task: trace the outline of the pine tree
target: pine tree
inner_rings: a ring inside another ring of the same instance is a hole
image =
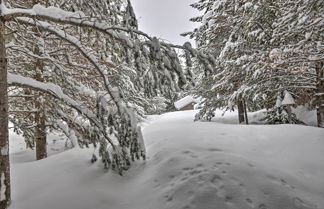
[[[304,0],[298,1],[283,1],[281,7],[281,15],[274,24],[275,28],[272,43],[277,46],[273,50],[277,52],[278,55],[272,61],[280,69],[284,68],[286,72],[287,84],[289,87],[299,98],[297,102],[300,104],[306,104],[311,102],[317,111],[318,119],[318,125],[323,127],[323,93],[324,89],[323,78],[323,58],[324,48],[323,44],[324,38],[323,30],[324,10],[324,2],[313,0],[308,1]]]
[[[46,103],[48,107],[46,113],[46,124],[50,125],[52,129],[60,130],[76,144],[87,147],[90,143],[99,148],[99,154],[103,163],[106,168],[111,168],[121,174],[130,167],[132,161],[136,159],[145,158],[145,148],[140,127],[138,123],[140,112],[148,102],[167,94],[175,89],[179,89],[187,83],[191,75],[183,67],[175,49],[184,50],[188,58],[195,57],[210,66],[209,61],[195,50],[188,43],[183,46],[168,44],[137,30],[135,19],[131,9],[131,5],[123,4],[123,8],[119,7],[114,3],[109,5],[107,1],[90,1],[86,4],[78,1],[70,7],[67,1],[63,1],[58,5],[63,8],[69,8],[71,12],[52,6],[47,8],[40,5],[34,5],[32,10],[24,9],[11,9],[10,4],[1,4],[0,11],[2,23],[6,22],[8,29],[15,34],[8,45],[8,65],[10,73],[6,72],[7,65],[5,57],[6,46],[3,38],[1,39],[2,61],[1,73],[2,84],[0,92],[3,96],[1,102],[3,113],[0,117],[3,124],[7,124],[8,111],[6,107],[7,91],[6,81],[8,76],[8,83],[15,88],[12,92],[17,94],[17,101],[21,95],[24,101],[18,104],[30,103],[29,96],[40,92],[46,95]],[[8,143],[7,127],[2,125],[1,146],[1,171],[9,170],[9,156],[6,150]],[[37,80],[32,73],[26,73],[26,63],[32,60],[42,60],[42,78]],[[116,7],[114,15],[99,15],[90,11],[96,5],[105,11],[106,6]],[[1,184],[1,192],[6,187],[5,205],[10,201],[9,183],[5,187]],[[1,176],[0,182],[9,182],[9,171]],[[23,130],[22,124],[19,120],[15,122]],[[24,121],[26,125],[32,120],[32,116],[29,121]],[[42,102],[39,107],[45,108]],[[103,3],[105,7],[101,7],[99,3]],[[50,6],[52,1],[46,1]],[[79,10],[75,5],[81,5]],[[77,12],[82,9],[86,12]],[[37,28],[37,33],[32,28]]]
[[[9,150],[8,129],[8,103],[7,80],[7,62],[5,42],[5,23],[4,19],[0,18],[0,209],[5,209],[8,207],[11,200],[10,174]],[[0,16],[2,16],[2,11],[0,8]],[[0,0],[0,6],[3,2]]]
[[[213,54],[216,59],[216,67],[205,72],[205,76],[196,89],[196,94],[206,98],[204,107],[197,116],[197,118],[206,117],[211,118],[215,109],[220,108],[231,109],[236,102],[239,110],[245,110],[239,114],[240,122],[246,114],[246,106],[251,110],[256,110],[264,108],[271,108],[275,102],[278,91],[288,90],[297,96],[297,104],[304,104],[311,103],[317,107],[319,125],[322,120],[323,84],[322,80],[323,74],[322,56],[323,52],[323,34],[321,30],[323,22],[323,2],[317,1],[269,1],[262,0],[255,1],[211,1],[200,1],[192,6],[198,9],[206,11],[202,17],[193,18],[194,21],[201,21],[201,27],[188,34],[197,39],[198,48],[206,53]]]

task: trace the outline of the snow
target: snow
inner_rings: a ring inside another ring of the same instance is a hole
[[[284,94],[284,98],[282,102],[282,105],[290,105],[295,104],[295,101],[292,96],[289,92],[285,90]]]
[[[225,124],[221,121],[215,122],[192,122],[197,111],[179,111],[149,118],[152,122],[146,123],[142,128],[147,150],[147,162],[136,161],[133,166],[124,176],[120,176],[110,171],[106,172],[100,162],[90,164],[90,159],[95,149],[81,149],[77,148],[54,155],[40,161],[18,161],[29,157],[28,151],[14,152],[11,157],[12,165],[12,182],[13,202],[9,209],[57,209],[61,208],[78,209],[198,209],[218,208],[223,209],[256,209],[316,209],[324,208],[324,161],[324,129],[297,125],[239,125],[234,123],[233,112],[223,117],[233,124]],[[250,113],[251,118],[257,120],[259,113]]]
[[[60,99],[69,104],[80,111],[82,114],[86,115],[89,119],[97,117],[95,115],[95,114],[88,109],[80,106],[80,104],[76,101],[75,101],[64,93],[60,86],[50,82],[46,83],[40,82],[28,77],[24,77],[20,75],[16,75],[14,74],[8,73],[8,83],[11,84],[21,85],[28,86],[44,91]]]
[[[236,48],[239,44],[239,42],[233,42],[229,40],[225,43],[225,45],[221,52],[219,56],[219,58],[224,58],[225,54],[229,52],[230,50]]]
[[[279,107],[283,106],[282,105],[282,100],[280,96],[277,96],[276,105],[274,106]]]
[[[191,104],[192,103],[198,103],[197,100],[192,97],[192,96],[189,95],[179,100],[174,103],[174,106],[179,110],[187,105]]]
[[[56,7],[51,6],[47,8],[39,4],[35,4],[32,9],[20,9],[16,8],[12,9],[8,9],[4,4],[0,4],[0,8],[4,17],[9,16],[14,16],[20,14],[24,14],[36,16],[36,15],[40,16],[44,16],[53,17],[60,19],[77,18],[81,18],[86,16],[81,12],[79,11],[77,12],[68,12]]]
[[[296,115],[297,119],[301,120],[301,121],[310,126],[312,126],[316,127],[317,125],[317,119],[316,110],[310,110],[310,108],[309,107],[301,106],[297,106],[296,108],[292,108],[292,112]]]
[[[116,26],[111,27],[111,25],[108,25],[106,22],[98,21],[94,18],[87,18],[81,11],[75,12],[69,12],[53,6],[47,8],[39,4],[34,5],[33,9],[16,9],[18,8],[11,9],[7,8],[3,3],[0,6],[1,16],[7,20],[17,18],[19,21],[33,25],[47,27],[47,29],[52,28],[50,24],[40,21],[36,23],[32,17],[40,17],[50,21],[68,23],[72,25],[82,26],[87,27],[94,28],[115,38],[120,41],[124,42],[131,48],[135,47],[134,46],[131,40],[122,32],[115,32],[118,31],[124,31],[129,29]],[[140,31],[136,31],[137,33],[142,35],[148,37],[148,35]],[[57,31],[60,32],[60,30]]]
[[[271,59],[275,58],[280,57],[282,52],[277,48],[275,48],[271,50],[269,54],[269,56]]]
[[[243,7],[244,7],[245,10],[247,10],[253,6],[254,5],[250,2],[246,2],[248,3],[245,3]]]
[[[4,172],[1,172],[1,181],[0,186],[1,184],[0,193],[0,201],[6,200],[5,199],[5,193],[6,189],[5,180],[5,176]]]
[[[0,154],[3,156],[8,155],[9,151],[9,149],[8,145],[5,146],[0,149]]]

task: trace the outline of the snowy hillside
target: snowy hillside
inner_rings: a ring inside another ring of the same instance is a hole
[[[146,162],[138,162],[122,177],[114,173],[104,171],[101,163],[91,164],[89,160],[93,150],[83,150],[75,149],[59,153],[41,161],[33,161],[29,151],[17,150],[12,154],[12,164],[13,202],[9,209],[253,209],[324,209],[324,129],[295,125],[243,125],[229,124],[232,116],[225,117],[224,121],[210,122],[193,122],[195,111],[169,113],[159,116],[144,128],[144,135],[149,157]],[[16,144],[19,139],[12,136],[11,140]]]

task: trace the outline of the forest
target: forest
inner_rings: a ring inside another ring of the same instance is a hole
[[[57,206],[50,204],[36,207],[19,200],[13,193],[20,188],[18,184],[10,185],[14,178],[23,178],[25,169],[36,170],[39,165],[61,168],[53,156],[62,156],[59,161],[65,160],[64,153],[72,159],[77,155],[83,156],[70,165],[76,166],[81,159],[97,165],[96,170],[87,164],[82,166],[89,173],[92,169],[99,173],[109,171],[109,181],[127,182],[140,167],[152,178],[164,181],[164,175],[178,177],[177,167],[172,163],[193,152],[209,166],[215,162],[210,159],[224,159],[234,161],[228,165],[237,165],[233,170],[223,171],[243,178],[253,186],[246,189],[254,194],[257,202],[264,197],[256,196],[261,187],[258,178],[254,184],[240,165],[251,159],[263,165],[270,156],[277,169],[293,169],[300,153],[307,154],[301,164],[303,172],[309,172],[309,179],[316,182],[324,172],[322,168],[324,129],[324,0],[198,0],[190,6],[202,14],[189,20],[200,25],[192,31],[181,33],[195,43],[174,44],[140,30],[137,16],[130,0],[0,0],[0,209],[17,209],[100,208],[125,209],[132,208],[130,202],[128,206],[104,204],[97,206]],[[211,200],[208,186],[194,196],[189,206],[179,204],[188,197],[186,187],[180,185],[181,180],[174,182],[173,195],[160,199],[164,195],[158,192],[152,199],[159,199],[151,206],[145,204],[146,197],[136,197],[133,201],[140,201],[132,209],[160,209],[257,208],[261,209],[306,208],[324,208],[323,182],[314,185],[299,177],[292,174],[291,180],[304,189],[295,189],[284,179],[278,177],[279,185],[291,189],[286,193],[274,186],[272,192],[280,197],[274,201],[256,203],[242,194],[236,202],[231,189],[224,191],[232,195],[221,195]],[[35,157],[30,168],[15,163],[18,154],[10,151],[15,144],[18,136],[22,138],[24,149]],[[212,170],[191,178],[211,178],[209,184],[224,180],[224,187],[234,186],[233,182],[214,174]],[[174,104],[187,95],[196,103],[195,110],[179,111]],[[228,134],[247,141],[236,141],[229,136],[228,140],[216,142],[208,138],[212,135],[221,139]],[[53,138],[61,143],[60,152],[51,154]],[[268,167],[257,171],[252,175],[267,176],[270,185]],[[267,156],[267,150],[278,150],[286,144],[287,150]],[[279,163],[285,152],[290,153],[285,165]],[[258,140],[263,137],[271,137],[269,144],[265,145]],[[197,143],[192,136],[208,140],[204,145]],[[177,156],[177,150],[186,147],[195,151],[186,150]],[[244,149],[258,149],[254,156]],[[183,164],[193,164],[197,161],[185,160]],[[229,153],[238,153],[241,157],[237,159]],[[121,185],[117,200],[122,200]],[[164,164],[163,158],[170,159],[170,164]],[[155,165],[151,165],[155,158],[161,160]],[[195,183],[188,184],[189,179],[185,185],[195,188]],[[129,192],[130,199],[137,192]],[[227,128],[226,123],[236,124]],[[213,189],[222,191],[221,186]],[[217,166],[227,165],[225,161]],[[202,148],[210,151],[199,152]],[[236,188],[243,187],[240,182]],[[169,142],[168,137],[175,140]],[[294,199],[290,201],[290,193]],[[242,148],[235,148],[241,144]]]

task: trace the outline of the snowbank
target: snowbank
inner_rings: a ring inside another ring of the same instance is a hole
[[[112,172],[105,172],[100,163],[90,164],[89,160],[93,150],[83,150],[75,149],[63,152],[41,161],[24,163],[13,161],[12,171],[13,195],[13,203],[10,209],[124,209],[209,209],[213,208],[226,209],[319,209],[324,208],[324,160],[324,129],[295,125],[236,125],[208,122],[193,122],[195,111],[185,111],[165,114],[160,116],[144,128],[144,134],[148,151],[148,158],[146,162],[137,162],[123,178]],[[23,156],[25,152],[13,153],[13,159],[18,155]]]

